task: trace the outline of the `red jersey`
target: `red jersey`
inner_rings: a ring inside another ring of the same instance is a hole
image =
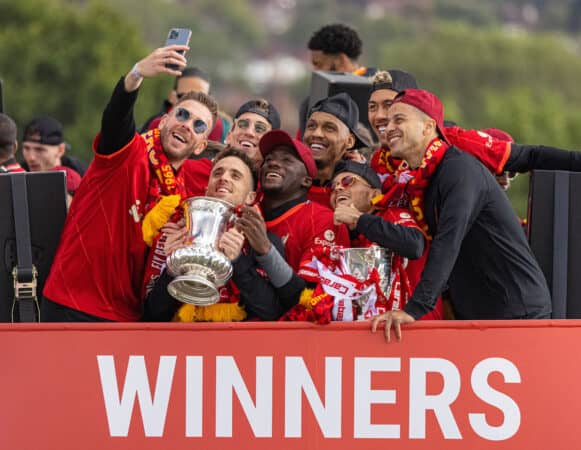
[[[429,248],[429,243],[426,239],[424,251],[421,257],[417,259],[408,259],[398,255],[393,256],[391,270],[394,274],[397,270],[397,265],[402,264],[408,279],[412,293],[419,281],[426,261]],[[389,207],[381,213],[383,219],[394,224],[404,226],[415,228],[421,230],[411,213],[406,208]],[[441,298],[438,298],[435,309],[430,312],[422,316],[420,320],[438,320],[443,319],[443,306]],[[372,245],[373,243],[361,235],[352,242],[352,247],[367,247]],[[393,277],[391,289],[393,294],[398,297],[402,297],[402,290],[398,277]],[[404,304],[408,299],[403,297],[398,309],[403,309]]]
[[[136,133],[130,143],[114,153],[107,155],[96,153],[100,137],[96,137],[93,143],[95,157],[77,191],[68,214],[52,267],[43,292],[47,298],[59,304],[102,318],[115,321],[138,321],[141,316],[141,292],[148,248],[142,238],[142,220],[153,174],[149,163],[146,144],[142,137]],[[209,164],[199,160],[185,166],[184,179],[192,184],[192,190],[186,185],[188,196],[200,195],[201,180],[204,175],[196,176],[195,167],[203,168]]]
[[[296,205],[277,218],[266,222],[267,230],[279,236],[283,243],[285,251],[285,258],[295,273],[309,281],[318,282],[318,273],[306,266],[311,262],[312,258],[321,248],[330,250],[334,245],[349,247],[349,234],[345,225],[334,225],[333,213],[331,209],[312,202],[308,201]]]
[[[184,161],[180,170],[189,196],[204,196],[206,192],[212,165],[212,161],[205,158],[197,160],[191,160],[189,159]]]
[[[317,203],[325,207],[330,207],[330,201],[331,191],[330,186],[315,186],[313,184],[307,193],[307,199],[315,203]]]

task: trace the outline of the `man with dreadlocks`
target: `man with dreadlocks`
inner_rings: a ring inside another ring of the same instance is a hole
[[[393,324],[397,340],[401,339],[401,324],[410,323],[434,308],[436,299],[448,282],[456,317],[460,319],[518,319],[549,318],[551,310],[550,295],[544,277],[516,220],[510,204],[490,172],[475,159],[449,144],[443,131],[443,105],[433,93],[418,89],[407,89],[397,94],[388,110],[385,137],[392,156],[404,160],[393,174],[387,174],[383,184],[386,198],[407,197],[418,223],[431,239],[431,246],[426,264],[416,289],[403,310],[387,312],[372,319],[373,332],[385,320],[385,338],[390,341],[390,330]]]

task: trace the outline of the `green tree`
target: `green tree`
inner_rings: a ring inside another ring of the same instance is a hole
[[[87,160],[91,159],[91,140],[99,129],[101,114],[119,77],[131,69],[132,64],[144,56],[148,50],[141,43],[137,30],[100,0],[92,1],[81,7],[57,0],[30,0],[15,2],[8,0],[0,0],[0,77],[4,79],[6,112],[12,116],[21,127],[35,115],[48,114],[60,120],[65,128],[65,138],[72,146],[72,153]],[[142,96],[138,109],[144,111],[142,117],[156,109],[156,104],[165,92],[162,80],[148,81],[148,95]]]

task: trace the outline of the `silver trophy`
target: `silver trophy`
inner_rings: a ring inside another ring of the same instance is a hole
[[[176,276],[168,285],[168,291],[173,297],[182,302],[197,305],[209,305],[219,302],[219,288],[226,284],[232,274],[232,265],[230,261],[218,248],[218,242],[221,236],[235,220],[234,207],[229,203],[219,199],[207,197],[194,197],[186,200],[183,204],[184,213],[188,234],[187,245],[172,252],[166,259],[168,271]]]
[[[339,250],[340,262],[340,267],[343,272],[352,276],[361,281],[366,281],[370,276],[373,269],[377,269],[379,276],[379,287],[386,298],[389,298],[391,287],[391,267],[393,252],[387,249],[375,246],[365,248],[348,248]],[[358,314],[358,320],[364,320],[364,309],[371,294],[366,292],[354,300],[357,306]]]

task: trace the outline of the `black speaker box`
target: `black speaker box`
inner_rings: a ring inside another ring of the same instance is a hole
[[[310,95],[309,110],[318,101],[324,98],[343,92],[347,93],[355,102],[359,109],[359,121],[367,127],[374,137],[374,134],[369,124],[367,112],[371,86],[371,80],[367,77],[354,75],[350,73],[335,72],[315,71],[312,75]]]
[[[26,173],[27,195],[33,263],[37,267],[38,275],[37,295],[40,300],[45,281],[50,269],[64,223],[66,215],[66,185],[64,172],[42,172]],[[0,180],[0,322],[11,322],[11,312],[14,296],[14,291],[12,271],[16,263],[16,241],[14,223],[11,177],[16,175],[6,174],[1,174]]]
[[[552,318],[581,318],[581,241],[579,237],[581,232],[581,173],[558,171],[538,171],[533,172],[530,183],[528,219],[528,234],[531,247],[547,280],[551,292],[553,308]]]

